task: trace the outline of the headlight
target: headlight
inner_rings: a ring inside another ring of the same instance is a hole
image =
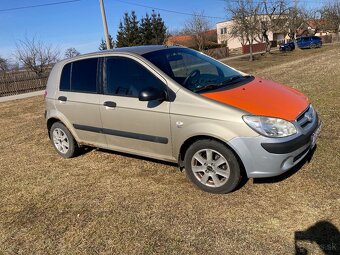
[[[243,116],[243,119],[247,125],[248,125],[254,130],[258,132],[259,134],[270,137],[286,137],[297,133],[296,127],[290,122],[282,119],[276,118],[267,117],[259,116]]]

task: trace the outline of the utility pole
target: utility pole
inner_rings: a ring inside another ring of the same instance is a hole
[[[105,38],[106,38],[106,43],[107,49],[111,49],[111,43],[109,37],[107,24],[105,10],[103,0],[98,0],[100,1],[100,5],[102,18],[103,25]]]

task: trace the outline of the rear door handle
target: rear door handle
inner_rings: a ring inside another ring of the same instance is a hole
[[[106,107],[115,108],[117,104],[115,102],[111,101],[106,101],[106,103],[105,101],[103,105]]]
[[[67,97],[63,96],[59,96],[58,99],[58,100],[62,102],[66,102],[67,101]]]

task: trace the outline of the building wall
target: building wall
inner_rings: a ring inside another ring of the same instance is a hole
[[[229,34],[232,27],[232,21],[224,21],[226,22],[221,22],[216,24],[217,34],[217,40],[219,44],[225,44],[226,41],[229,41],[230,37],[231,37],[230,34]],[[226,33],[223,33],[222,29],[226,29]]]
[[[232,31],[233,21],[231,20],[228,21],[220,22],[216,24],[217,34],[217,40],[219,44],[225,44],[227,45],[229,49],[233,49],[243,47],[239,38],[232,37],[230,34],[231,29]],[[268,31],[268,36],[270,41],[276,40],[281,41],[279,40],[284,40],[284,36],[286,36],[282,33],[273,33],[273,31]],[[259,38],[258,41],[260,41]]]

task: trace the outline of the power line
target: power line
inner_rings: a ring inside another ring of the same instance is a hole
[[[195,14],[183,12],[172,10],[162,8],[154,7],[146,5],[136,3],[125,1],[120,0],[116,0],[114,1],[120,2],[126,4],[133,5],[137,6],[151,9],[156,10],[172,13],[184,15],[191,16],[195,16]],[[225,18],[223,17],[210,16],[204,15],[200,15],[200,16],[211,19],[218,19],[225,20]]]
[[[82,1],[80,0],[69,0],[67,1],[56,2],[43,4],[35,5],[25,6],[9,8],[5,9],[0,9],[0,12],[13,11],[17,10],[26,9],[34,8],[48,6],[56,5],[65,4],[76,2]]]

